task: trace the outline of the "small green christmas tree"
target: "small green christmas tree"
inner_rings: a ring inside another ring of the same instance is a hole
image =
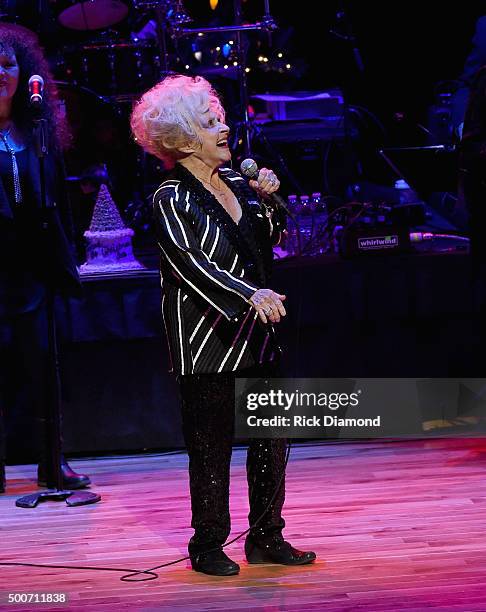
[[[90,232],[96,232],[117,231],[127,229],[121,217],[117,207],[105,183],[100,186],[89,229]]]

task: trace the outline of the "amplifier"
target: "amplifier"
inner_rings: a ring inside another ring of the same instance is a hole
[[[344,102],[342,92],[338,89],[334,90],[315,92],[304,91],[298,92],[286,92],[274,94],[259,94],[252,96],[252,99],[263,103],[268,118],[273,120],[294,121],[309,119],[319,119],[331,117],[342,117],[344,110]]]
[[[359,136],[356,128],[350,127],[347,134],[346,134],[342,119],[338,117],[327,117],[318,119],[277,121],[271,120],[257,122],[263,133],[271,142],[292,143],[308,141],[313,142],[319,141],[326,142],[340,140],[344,140],[346,137],[355,139]]]

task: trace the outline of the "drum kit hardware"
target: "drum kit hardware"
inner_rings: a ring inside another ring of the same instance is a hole
[[[124,185],[118,189],[121,207],[136,191],[144,201],[149,188],[142,181],[153,174],[151,170],[152,161],[140,153],[130,138],[129,117],[134,102],[144,92],[173,71],[204,75],[209,79],[223,79],[223,88],[233,89],[235,81],[239,89],[235,97],[245,115],[237,126],[238,141],[246,143],[244,151],[248,154],[253,131],[248,114],[248,93],[244,36],[251,31],[272,31],[277,27],[269,11],[269,0],[264,0],[264,17],[256,23],[244,23],[242,16],[242,0],[234,0],[234,24],[211,27],[194,27],[182,0],[39,0],[33,15],[31,1],[27,0],[23,11],[23,2],[0,1],[0,19],[36,29],[42,42],[41,23],[48,23],[68,43],[53,49],[52,42],[57,36],[49,31],[49,44],[52,50],[51,67],[58,87],[60,104],[71,127],[73,145],[67,156],[66,163],[71,185],[82,183],[81,178],[93,174],[92,168],[103,167],[114,186],[120,179]],[[99,172],[94,172],[93,181],[97,182]],[[133,188],[127,186],[131,179]]]
[[[80,45],[65,47],[63,54],[63,68],[65,75],[77,84],[89,88],[103,96],[111,96],[116,97],[120,95],[138,94],[147,89],[155,83],[159,77],[161,65],[159,48],[151,41],[143,40],[139,41],[121,40],[115,42],[99,40],[94,40]]]
[[[128,115],[134,100],[144,91],[175,69],[180,72],[191,70],[208,78],[220,78],[237,81],[239,85],[239,98],[244,116],[237,126],[235,142],[244,142],[245,155],[251,153],[251,140],[255,131],[247,114],[248,100],[247,69],[243,38],[246,33],[254,31],[272,32],[277,27],[270,13],[269,0],[264,0],[264,14],[261,20],[255,23],[244,23],[242,15],[242,0],[234,0],[234,24],[211,27],[188,27],[193,21],[186,11],[182,0],[132,0],[129,6],[128,0],[48,0],[55,11],[58,23],[68,29],[89,33],[89,39],[65,46],[57,66],[56,77],[61,81],[71,84],[75,92],[83,91],[83,97],[89,89],[96,96],[106,99],[116,106],[122,106],[114,113]],[[140,32],[132,32],[129,39],[121,37],[114,27],[132,14],[136,14],[137,22],[145,24]],[[189,40],[188,46],[192,49],[185,56],[176,58],[183,46],[182,39]],[[222,35],[220,44],[215,45],[210,34]],[[174,52],[169,53],[169,35],[173,42]],[[202,53],[193,50],[197,47]]]
[[[106,28],[118,23],[124,19],[128,15],[129,7],[121,0],[94,0],[76,1],[69,0],[65,1],[55,1],[59,8],[58,19],[59,23],[66,28],[81,31],[97,30]]]

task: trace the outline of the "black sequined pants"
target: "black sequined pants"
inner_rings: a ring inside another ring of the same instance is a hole
[[[189,550],[191,554],[211,549],[222,545],[230,534],[229,494],[230,466],[234,433],[234,377],[276,376],[275,365],[263,364],[254,368],[226,373],[183,375],[178,377],[182,399],[182,411],[183,433],[189,457],[189,471],[192,517],[191,525],[195,532],[189,543]],[[281,480],[280,489],[269,510],[251,533],[257,539],[276,538],[280,539],[285,523],[281,516],[285,495],[285,460],[287,444],[285,439],[252,439],[249,443],[246,465],[249,495],[249,524],[253,525],[264,512]]]

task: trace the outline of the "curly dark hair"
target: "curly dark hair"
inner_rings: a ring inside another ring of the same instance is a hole
[[[29,95],[28,80],[34,74],[40,74],[44,80],[44,89],[43,102],[40,112],[40,117],[47,121],[48,132],[51,138],[51,145],[59,151],[68,147],[71,139],[67,123],[61,112],[56,87],[47,62],[37,41],[37,36],[25,28],[7,23],[0,23],[0,52],[9,55],[14,53],[19,67],[19,84],[12,102],[12,118],[16,125],[24,132],[28,140],[30,135],[33,119],[39,117],[39,112],[32,109],[29,103]]]

